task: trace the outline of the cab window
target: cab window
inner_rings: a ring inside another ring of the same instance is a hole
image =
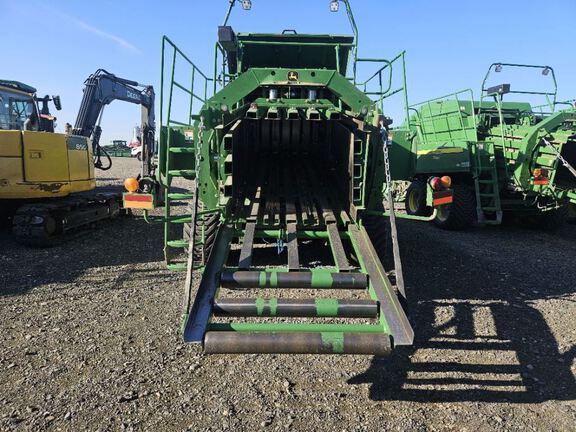
[[[35,112],[35,105],[32,97],[0,89],[0,130],[23,130],[25,121]]]

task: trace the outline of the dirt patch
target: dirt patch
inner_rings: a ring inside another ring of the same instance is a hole
[[[576,259],[576,226],[570,225],[555,234],[511,227],[476,228],[465,232],[443,232],[431,224],[403,221],[399,227],[406,282],[417,339],[413,349],[399,350],[386,359],[366,356],[204,355],[182,343],[179,332],[181,290],[184,276],[164,270],[161,225],[148,225],[136,217],[106,224],[91,234],[50,249],[29,249],[15,243],[7,232],[0,233],[0,430],[262,430],[483,430],[547,430],[570,431],[576,429],[576,322],[576,276],[570,271]],[[136,160],[115,157],[115,166],[101,177],[101,184],[114,184],[138,169]]]

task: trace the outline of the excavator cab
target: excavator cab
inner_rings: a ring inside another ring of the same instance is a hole
[[[23,130],[26,121],[29,117],[34,116],[38,117],[38,113],[34,98],[35,89],[22,83],[14,81],[0,81],[0,130]]]

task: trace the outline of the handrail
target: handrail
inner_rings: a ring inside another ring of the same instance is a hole
[[[369,78],[359,83],[356,78],[356,69],[354,75],[353,85],[363,87],[363,90],[366,95],[380,96],[378,100],[376,101],[379,105],[380,112],[383,112],[383,103],[384,99],[388,98],[398,93],[403,92],[404,98],[405,116],[407,124],[409,123],[408,98],[405,65],[405,51],[402,51],[391,60],[375,58],[356,58],[355,63],[381,63],[385,64],[377,70]],[[397,61],[401,61],[402,77],[402,85],[392,91],[394,71],[393,64]],[[378,83],[379,91],[368,91],[367,86],[376,78],[378,78]],[[382,74],[388,69],[388,77],[386,86],[384,89]]]
[[[428,108],[428,118],[433,119],[442,116],[453,116],[457,113],[460,114],[460,109],[451,111],[434,114],[432,112],[430,103],[438,101],[446,101],[453,97],[459,107],[462,99],[458,96],[466,93],[470,93],[470,102],[472,105],[471,113],[473,125],[477,125],[476,114],[473,106],[474,102],[473,92],[472,89],[464,89],[459,91],[424,101],[416,104],[410,105],[409,109],[414,110],[417,114],[419,122],[419,127],[422,134],[424,135],[432,133],[434,137],[434,142],[439,142],[433,120],[431,122],[432,132],[426,132],[425,119],[421,118],[420,111],[425,104]],[[464,121],[461,115],[458,115],[461,129],[466,139],[466,126],[464,125]]]
[[[462,93],[469,92],[470,92],[471,96],[471,101],[473,101],[473,92],[471,88],[466,88],[468,89],[463,89],[458,91],[449,93],[435,98],[425,100],[418,103],[411,104],[409,108],[413,108],[427,103],[432,102],[439,100],[444,100]]]
[[[180,124],[189,124],[192,117],[192,107],[195,99],[204,103],[208,97],[207,90],[207,83],[214,80],[209,77],[184,53],[165,35],[162,38],[161,76],[160,91],[160,125]],[[189,117],[187,122],[177,121],[171,118],[174,86],[190,96]],[[191,68],[190,88],[174,79],[176,64],[178,58],[182,58]],[[166,122],[164,117],[165,83],[164,79],[166,54],[171,51],[171,63],[170,78],[168,106],[166,116]],[[204,80],[203,94],[198,94],[195,90],[195,83],[199,77]]]
[[[537,111],[535,110],[539,110],[539,114],[545,115],[547,114],[551,114],[555,112],[555,107],[558,105],[566,105],[569,107],[564,109],[572,109],[576,107],[576,99],[571,99],[563,101],[555,102],[553,108],[551,112],[545,112],[544,113],[543,108],[550,108],[549,104],[545,104],[539,105],[532,107],[532,111],[535,112]]]
[[[497,63],[492,63],[488,69],[482,82],[480,100],[479,113],[482,109],[482,104],[485,97],[489,96],[486,92],[486,83],[492,71],[492,70],[497,71],[497,68],[506,67],[520,68],[541,69],[544,75],[551,74],[553,85],[553,91],[549,92],[538,92],[514,90],[510,90],[508,94],[521,94],[545,96],[547,104],[553,112],[556,103],[557,95],[557,82],[554,70],[551,66],[543,65],[530,65],[526,64],[504,63],[499,62]],[[552,102],[549,97],[549,96],[552,96]]]

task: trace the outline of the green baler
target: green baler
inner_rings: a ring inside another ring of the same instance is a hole
[[[412,182],[406,194],[406,208],[409,214],[424,215],[430,212],[422,198],[426,180],[431,175],[448,175],[453,179],[454,203],[438,209],[435,221],[440,226],[453,229],[463,228],[476,221],[486,224],[501,224],[503,214],[525,215],[550,228],[560,226],[567,216],[569,203],[576,203],[576,111],[572,103],[556,101],[556,81],[553,69],[548,66],[540,66],[494,63],[489,69],[483,82],[480,100],[475,100],[471,90],[466,90],[419,104],[411,107],[412,114],[407,127],[400,128],[410,142],[414,156]],[[500,72],[503,68],[512,69],[522,68],[549,77],[553,83],[553,89],[545,91],[515,91],[512,84],[504,84],[488,87],[487,83],[492,72]],[[546,98],[546,105],[533,108],[529,102],[514,102],[506,100],[513,94]]]
[[[387,354],[396,346],[413,344],[413,332],[403,307],[403,300],[391,283],[365,227],[369,215],[383,215],[383,187],[386,176],[389,119],[382,114],[383,101],[392,94],[406,94],[403,52],[392,60],[357,57],[357,30],[348,0],[342,0],[353,28],[354,36],[299,34],[292,30],[276,34],[236,33],[226,24],[236,1],[232,0],[224,24],[219,27],[213,75],[204,74],[170,39],[163,37],[159,165],[154,178],[140,180],[139,190],[125,195],[125,206],[149,209],[164,201],[166,214],[156,220],[145,211],[146,219],[164,223],[166,260],[170,269],[187,271],[183,317],[184,341],[200,344],[210,353],[332,353]],[[357,64],[375,64],[377,71],[364,81],[357,80]],[[392,69],[401,76],[403,85],[392,89]],[[395,266],[398,291],[403,294],[400,267]],[[189,214],[174,214],[184,204],[190,208]],[[178,95],[187,101],[178,104]],[[373,83],[373,91],[366,90]]]

